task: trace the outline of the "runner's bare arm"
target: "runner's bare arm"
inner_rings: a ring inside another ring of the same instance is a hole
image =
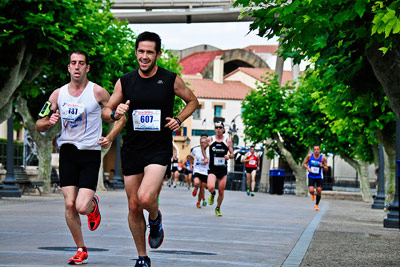
[[[43,132],[47,131],[48,130],[57,123],[57,122],[60,118],[60,117],[57,104],[58,97],[60,89],[57,89],[50,95],[49,100],[51,103],[50,110],[54,113],[50,116],[46,116],[43,118],[37,120],[35,128],[36,128],[36,131]]]
[[[227,139],[227,144],[229,152],[228,159],[232,159],[234,158],[233,147],[233,143],[231,139]]]
[[[96,84],[94,84],[94,94],[96,101],[102,105],[104,107],[108,102],[110,98],[110,95],[107,90],[100,86]]]
[[[328,171],[327,160],[325,156],[323,156],[322,161],[322,166],[320,167],[322,167],[324,171]]]
[[[98,144],[104,148],[108,148],[115,139],[118,134],[123,128],[127,120],[125,116],[122,116],[121,119],[120,119],[115,122],[114,123],[112,128],[108,135],[105,137],[100,137]]]
[[[201,147],[201,149],[204,159],[204,164],[208,164],[209,162],[209,160],[206,153],[206,148]],[[206,138],[208,139],[207,140],[208,146],[210,146],[212,142],[212,137],[210,136]]]
[[[125,103],[121,103],[123,100],[123,96],[121,84],[120,80],[118,80],[115,85],[113,94],[111,96],[108,102],[105,106],[102,111],[102,119],[105,121],[109,122],[113,122],[115,121],[111,118],[111,114],[115,109],[114,119],[119,120],[129,109],[129,105],[130,101],[129,100]]]
[[[304,161],[303,162],[303,167],[305,167],[310,173],[311,170],[309,168],[308,163],[310,159],[311,155],[308,155]]]
[[[183,110],[176,117],[182,122],[188,118],[194,111],[197,107],[198,107],[199,103],[196,96],[193,93],[186,85],[181,77],[177,75],[174,84],[174,88],[175,94],[183,100],[186,104]],[[168,117],[165,119],[169,122],[164,126],[174,131],[177,131],[180,127],[179,123],[174,119]]]
[[[242,163],[248,162],[249,161],[248,156],[249,156],[249,152],[247,152],[242,160]]]

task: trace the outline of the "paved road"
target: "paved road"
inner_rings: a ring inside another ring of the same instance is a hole
[[[156,250],[149,249],[148,253],[152,260],[152,266],[282,266],[287,258],[294,260],[294,264],[303,257],[305,252],[294,248],[297,243],[308,248],[307,240],[301,238],[304,231],[312,231],[318,224],[319,219],[313,217],[318,213],[313,210],[311,199],[285,195],[256,194],[253,198],[237,191],[227,191],[221,210],[224,217],[217,217],[214,213],[215,204],[199,209],[195,207],[195,201],[190,191],[182,187],[176,189],[164,187],[160,197],[165,233],[165,240],[162,246]],[[5,198],[0,201],[0,266],[66,266],[66,260],[75,253],[74,244],[64,220],[64,209],[62,196],[57,194],[43,197],[33,196],[25,196],[21,199]],[[127,223],[127,203],[124,191],[99,192],[102,221],[98,230],[91,232],[86,226],[86,216],[82,216],[85,241],[89,251],[89,265],[94,266],[133,266],[136,252]],[[287,261],[286,266],[293,266]]]

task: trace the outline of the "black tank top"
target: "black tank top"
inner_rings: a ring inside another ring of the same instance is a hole
[[[126,127],[126,134],[124,137],[124,146],[137,150],[142,149],[160,150],[172,152],[172,131],[168,128],[163,127],[167,124],[166,117],[173,117],[173,109],[175,93],[174,92],[174,83],[176,78],[176,74],[158,66],[156,74],[149,78],[142,78],[139,74],[137,70],[135,70],[120,77],[120,79],[124,98],[123,103],[130,99],[130,103]],[[161,110],[161,116],[160,131],[140,131],[134,130],[133,123],[132,114],[134,110]]]
[[[213,171],[223,171],[227,169],[227,160],[223,156],[227,155],[229,150],[225,139],[221,142],[217,142],[213,136],[213,141],[209,148],[210,157],[209,164],[209,169]]]

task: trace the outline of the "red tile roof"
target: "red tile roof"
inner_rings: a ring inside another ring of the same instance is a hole
[[[276,45],[252,45],[242,48],[244,49],[257,54],[260,53],[269,53],[273,55],[276,55],[276,50],[277,52],[278,46]]]
[[[230,73],[226,75],[225,75],[224,79],[227,78],[240,71],[245,73],[254,78],[260,81],[263,79],[261,79],[262,75],[264,77],[266,73],[267,72],[271,73],[274,72],[273,70],[265,68],[257,68],[243,67],[239,67]],[[286,82],[292,80],[291,71],[283,71],[282,80],[282,85],[286,84]]]
[[[184,58],[179,62],[183,68],[182,73],[183,74],[192,74],[194,75],[198,73],[201,73],[210,61],[211,61],[217,56],[227,51],[225,50],[216,50],[218,51],[213,51],[201,52],[195,53],[189,56]]]
[[[195,95],[199,98],[217,99],[236,100],[244,100],[249,91],[252,90],[251,88],[238,81],[226,81],[222,84],[217,83],[210,79],[184,79],[185,82],[189,83],[188,87],[193,90]]]

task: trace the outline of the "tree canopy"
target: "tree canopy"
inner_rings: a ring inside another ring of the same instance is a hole
[[[386,94],[394,112],[400,117],[400,55],[397,51],[400,51],[400,1],[340,0],[304,1],[285,1],[267,0],[263,1],[237,0],[234,5],[244,5],[244,14],[253,16],[255,19],[249,30],[258,30],[260,36],[270,38],[278,36],[282,46],[281,55],[286,58],[293,58],[296,63],[304,59],[312,60],[317,70],[320,65],[328,65],[332,64],[341,67],[336,69],[335,79],[346,85],[351,85],[354,90],[365,90],[364,86],[369,84],[362,78],[372,78],[381,85]],[[368,65],[363,63],[368,61]]]
[[[128,27],[127,23],[116,20],[110,10],[111,2],[100,0],[62,0],[58,1],[36,0],[21,0],[19,1],[1,1],[0,6],[0,24],[2,28],[0,38],[0,91],[2,95],[0,102],[0,121],[7,119],[11,113],[11,106],[15,99],[18,112],[23,118],[25,128],[29,130],[38,147],[40,161],[39,178],[45,180],[48,189],[50,182],[50,164],[53,139],[57,133],[57,127],[53,127],[46,135],[38,134],[35,130],[35,122],[38,112],[51,93],[56,89],[69,82],[70,78],[67,69],[70,53],[78,49],[87,52],[89,56],[90,71],[87,78],[107,89],[111,94],[117,80],[121,75],[138,67],[134,46],[137,35]],[[163,54],[159,61],[159,65],[175,72],[180,73],[178,59],[163,48]],[[174,112],[179,112],[183,106],[183,102],[179,99],[175,103]]]
[[[0,2],[0,70],[0,90],[2,97],[0,101],[0,121],[7,119],[11,113],[11,105],[16,95],[21,92],[27,97],[35,99],[37,103],[44,103],[40,97],[57,88],[70,80],[66,68],[69,53],[77,49],[86,51],[91,59],[91,70],[89,74],[90,79],[107,89],[111,91],[117,78],[125,72],[137,67],[134,49],[135,34],[131,31],[125,22],[121,22],[114,18],[110,10],[111,1],[95,0],[62,0],[58,1],[36,0],[23,0],[17,1],[5,0]],[[161,61],[169,70],[178,71],[178,62],[167,52]]]

